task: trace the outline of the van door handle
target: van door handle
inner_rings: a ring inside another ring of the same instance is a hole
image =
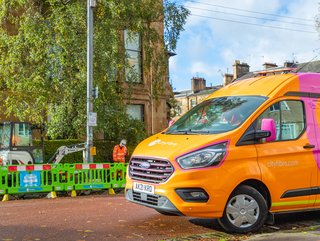
[[[311,149],[315,148],[315,145],[309,144],[307,144],[302,147],[305,149]]]

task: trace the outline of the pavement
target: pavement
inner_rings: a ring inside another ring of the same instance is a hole
[[[320,225],[315,225],[317,226],[302,227],[294,228],[290,230],[281,230],[276,226],[266,226],[269,228],[274,229],[278,229],[280,230],[271,233],[265,233],[250,235],[246,241],[271,241],[269,240],[276,241],[320,241]]]
[[[262,234],[253,236],[246,240],[251,241],[271,241],[269,240],[276,241],[320,241],[320,230],[317,231],[307,232],[292,233],[288,233],[280,232],[269,234]]]
[[[282,214],[275,214],[275,223],[272,225],[265,225],[259,233],[249,235],[246,241],[302,241],[320,241],[320,211],[307,211],[303,212]]]
[[[275,226],[265,225],[260,232],[256,234],[254,233],[239,235],[241,234],[231,234],[225,233],[222,229],[211,232],[193,235],[177,238],[166,239],[160,241],[271,241],[269,240],[276,241],[320,241],[320,224],[315,222],[310,221],[302,222],[295,222],[294,219],[292,223],[276,225]]]

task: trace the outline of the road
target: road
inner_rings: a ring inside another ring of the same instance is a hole
[[[238,235],[234,236],[224,233],[214,219],[202,219],[186,217],[170,216],[166,216],[159,214],[152,209],[130,203],[126,201],[123,194],[118,194],[114,196],[106,194],[99,195],[79,196],[75,198],[67,197],[59,197],[56,199],[38,198],[13,200],[0,203],[0,211],[1,215],[0,226],[0,240],[9,241],[23,240],[24,241],[34,241],[45,240],[56,241],[60,240],[71,241],[86,241],[97,240],[120,241],[127,241],[184,240],[218,240],[221,238],[228,238],[232,240],[245,240],[250,237],[247,235]],[[281,216],[277,218],[277,222],[275,226],[283,230],[291,230],[313,226],[320,226],[320,212],[314,212],[297,215]],[[265,233],[279,232],[274,228],[266,227],[261,231]]]

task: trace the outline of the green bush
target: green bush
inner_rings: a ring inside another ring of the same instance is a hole
[[[97,153],[94,157],[94,163],[112,162],[112,154],[114,146],[119,143],[112,141],[94,141],[94,145],[96,148]],[[61,146],[69,146],[74,144],[83,143],[83,141],[74,139],[70,139],[66,140],[44,140],[44,162],[47,163],[50,159]],[[79,152],[71,153],[63,157],[60,163],[83,163],[83,152],[81,151]],[[135,146],[128,146],[129,154],[131,155],[134,150]],[[40,141],[35,141],[34,145],[40,146]],[[126,160],[129,161],[130,156]]]

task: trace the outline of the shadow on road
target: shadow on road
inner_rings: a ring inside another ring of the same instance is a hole
[[[197,218],[193,218],[195,219],[190,219],[189,222],[195,225],[207,228],[212,229],[219,231],[223,231],[223,230],[220,226],[217,220],[218,219],[213,219]]]
[[[266,225],[262,228],[261,233],[268,232],[275,232],[279,230],[284,230],[282,231],[297,229],[301,229],[320,225],[320,210],[318,211],[309,211],[293,213],[279,214],[275,214],[275,221],[274,225]],[[215,231],[224,232],[224,230],[220,226],[217,219],[191,218],[189,222],[195,225],[211,229]]]
[[[306,227],[320,225],[320,210],[318,211],[309,211],[293,213],[283,214],[279,214],[275,216],[275,225],[280,227],[282,229],[291,229],[294,227]]]

